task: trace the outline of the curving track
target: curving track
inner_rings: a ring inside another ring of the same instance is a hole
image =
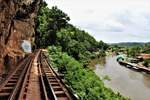
[[[31,67],[32,63],[32,62],[35,56],[34,54],[30,54],[27,58],[22,61],[22,62],[16,69],[7,79],[0,87],[0,100],[18,100],[18,98],[20,94],[19,94],[21,90],[21,85],[22,87],[25,78],[27,74],[27,71],[28,73]]]
[[[3,84],[1,84],[0,89],[0,100],[28,100],[32,98],[34,99],[36,97],[39,99],[37,100],[77,100],[76,98],[68,88],[57,74],[52,68],[47,58],[44,53],[40,50],[36,50],[35,53],[29,54],[29,56],[23,60],[13,73],[11,74]],[[32,87],[34,87],[34,90],[37,90],[37,92],[31,95],[32,91]],[[37,68],[37,73],[35,74],[33,74],[33,69]],[[37,77],[36,82],[35,81],[35,77]],[[34,65],[34,64],[36,60],[36,65]],[[34,77],[34,80],[32,80],[32,77]],[[35,84],[37,86],[32,86]],[[40,96],[37,97],[37,94],[38,95]],[[36,89],[37,88],[39,89]]]
[[[74,100],[76,99],[72,93],[70,92],[69,91],[67,87],[65,85],[60,79],[53,69],[52,68],[48,62],[45,55],[43,54],[45,53],[41,53],[39,61],[39,70],[41,77],[42,86],[44,90],[45,91],[43,91],[46,98],[46,100]]]

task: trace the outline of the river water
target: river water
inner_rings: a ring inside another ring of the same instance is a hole
[[[130,98],[132,100],[150,100],[150,75],[142,73],[136,72],[123,66],[119,65],[117,61],[116,60],[116,56],[107,56],[104,60],[103,58],[103,63],[97,63],[95,64],[95,68],[94,70],[97,75],[102,79],[106,76],[107,76],[111,79],[109,80],[103,80],[107,88],[108,87],[112,89],[112,90],[116,92],[120,92],[123,95]]]

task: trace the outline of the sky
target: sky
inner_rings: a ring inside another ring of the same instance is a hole
[[[149,42],[150,40],[150,0],[45,0],[48,4],[49,8],[53,7],[51,6],[56,6],[64,12],[67,13],[70,18],[71,19],[69,23],[70,23],[81,29],[86,31],[90,34],[95,37],[96,40],[102,40],[107,43],[129,42]]]

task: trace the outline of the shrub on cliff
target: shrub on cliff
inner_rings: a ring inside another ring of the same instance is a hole
[[[44,2],[41,6],[41,7],[38,14],[37,23],[37,27],[36,31],[37,31],[35,39],[37,41],[35,41],[38,48],[45,48],[50,45],[55,44],[56,39],[56,35],[57,31],[58,31],[62,28],[66,27],[67,24],[70,19],[67,14],[66,14],[56,7],[52,7],[51,9],[48,8],[46,3]]]
[[[80,100],[128,100],[122,96],[118,93],[119,94],[115,94],[112,90],[105,87],[103,82],[98,78],[93,71],[87,68],[84,68],[83,65],[76,60],[72,57],[68,55],[68,54],[61,51],[61,47],[50,46],[48,49],[48,50],[50,57],[51,61],[56,68],[61,68],[62,66],[64,70],[65,67],[64,73],[65,77],[64,77],[66,84],[68,84],[73,91],[78,95]]]

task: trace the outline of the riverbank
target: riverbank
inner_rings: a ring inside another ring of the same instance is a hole
[[[122,66],[116,61],[116,56],[107,56],[105,59],[104,64],[98,63],[93,64],[95,68],[94,67],[94,71],[99,78],[102,76],[108,75],[111,80],[103,80],[104,83],[106,87],[111,88],[113,91],[120,92],[122,96],[123,95],[130,98],[132,100],[149,100],[150,96],[149,94],[150,92],[150,75],[145,74],[136,72]]]
[[[139,72],[143,72],[149,74],[150,74],[150,69],[144,66],[142,66],[138,64],[128,62],[124,61],[118,61],[118,63],[128,68],[135,70]]]
[[[118,93],[114,93],[110,88],[105,87],[105,86],[102,80],[95,74],[93,70],[89,69],[88,67],[84,67],[83,64],[76,60],[72,57],[68,55],[69,54],[63,52],[56,47],[49,47],[48,50],[53,66],[58,69],[58,72],[64,74],[64,80],[65,82],[75,94],[77,94],[79,98],[79,100],[127,100],[129,99],[123,96]]]

